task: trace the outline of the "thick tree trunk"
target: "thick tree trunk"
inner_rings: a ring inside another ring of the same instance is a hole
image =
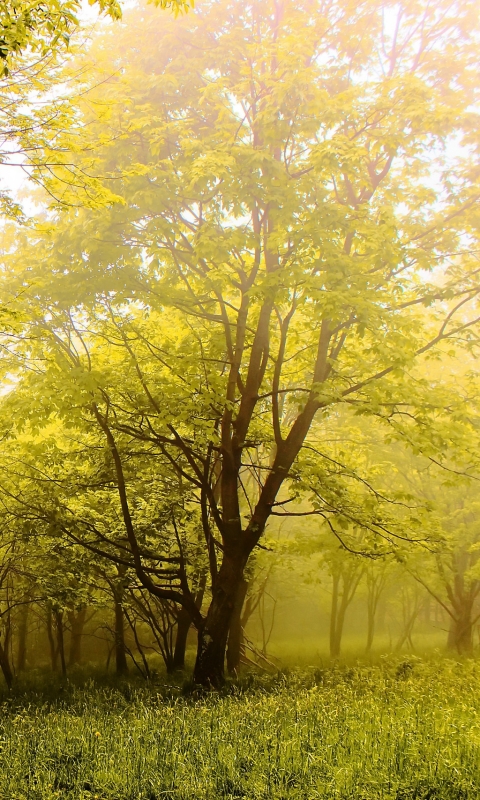
[[[25,603],[20,609],[20,615],[18,633],[17,664],[17,670],[19,673],[24,671],[26,667],[27,640],[29,608],[29,604]]]
[[[227,664],[228,672],[232,675],[236,674],[239,668],[242,649],[244,639],[242,621],[242,611],[249,583],[243,577],[239,585],[231,620],[228,637],[227,658]]]
[[[224,682],[224,673],[225,655],[228,635],[233,612],[240,585],[243,579],[243,571],[245,560],[241,555],[230,554],[225,551],[221,566],[212,591],[212,598],[205,622],[198,632],[198,646],[197,655],[193,678],[195,684],[209,688],[219,688]]]
[[[9,689],[12,687],[13,681],[13,672],[11,667],[9,658],[8,653],[8,644],[5,640],[5,645],[0,642],[0,667],[4,676],[6,682]]]
[[[471,616],[471,607],[462,609],[462,614],[455,618],[451,618],[448,636],[447,646],[449,650],[455,650],[461,655],[468,655],[472,653],[473,649],[473,626]]]
[[[125,675],[128,671],[125,643],[125,624],[124,613],[122,603],[122,598],[123,592],[114,589],[114,611],[115,615],[114,626],[114,641],[115,657],[116,671],[117,675]]]
[[[85,606],[76,612],[72,610],[67,613],[71,628],[69,655],[69,666],[81,663],[81,650],[83,631],[85,623],[87,608]]]

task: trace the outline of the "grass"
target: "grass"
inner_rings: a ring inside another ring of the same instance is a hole
[[[472,800],[480,797],[480,663],[475,662],[425,662],[416,659],[370,667],[356,667],[294,672],[267,679],[252,676],[215,696],[183,696],[175,688],[123,684],[113,687],[67,685],[61,695],[54,698],[44,692],[17,694],[3,700],[0,711],[0,798],[7,800],[50,800],[54,798],[128,800],[208,800],[235,798],[275,800],[385,799],[406,800]]]

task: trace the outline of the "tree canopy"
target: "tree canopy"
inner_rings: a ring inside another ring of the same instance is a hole
[[[8,75],[11,60],[28,49],[43,56],[49,52],[68,46],[71,34],[78,25],[78,13],[81,7],[81,0],[37,0],[31,3],[24,0],[4,0],[0,10],[0,64],[2,75]],[[119,19],[121,15],[121,3],[116,0],[89,0],[89,4],[98,6],[100,12],[105,13],[114,19]],[[189,0],[156,0],[155,4],[163,8],[170,8],[176,11],[185,10],[191,6]]]
[[[241,2],[203,3],[194,15],[163,17],[160,31],[152,8],[125,16],[126,26],[103,33],[86,57],[96,61],[97,85],[77,106],[76,147],[67,151],[76,173],[95,171],[111,192],[99,210],[95,203],[54,207],[35,233],[15,234],[3,265],[9,292],[19,299],[17,315],[4,337],[4,367],[12,386],[3,403],[13,461],[21,464],[22,490],[3,484],[17,515],[30,495],[26,517],[134,575],[144,591],[185,610],[199,632],[196,681],[220,685],[229,628],[245,569],[264,542],[268,524],[277,516],[309,515],[322,521],[345,546],[380,555],[394,552],[399,542],[427,539],[420,503],[407,502],[405,488],[382,483],[359,436],[355,447],[332,445],[335,429],[348,441],[356,418],[444,469],[477,471],[478,414],[474,368],[459,380],[452,370],[435,371],[435,360],[475,359],[478,336],[478,238],[480,185],[474,157],[478,150],[477,14],[473,2],[384,6],[378,2]],[[198,588],[208,568],[207,607],[198,602]],[[39,462],[47,483],[40,494],[34,487]]]

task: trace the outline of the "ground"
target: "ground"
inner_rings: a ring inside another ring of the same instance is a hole
[[[122,800],[216,800],[222,798],[243,798],[247,800],[371,800],[467,800],[480,798],[480,662],[408,659],[385,659],[381,665],[334,667],[287,672],[272,677],[248,676],[240,683],[229,685],[222,694],[199,696],[160,681],[150,686],[125,682],[103,687],[94,681],[81,685],[66,683],[57,694],[38,689],[4,695],[0,716],[0,798],[7,800],[50,800],[54,798]]]

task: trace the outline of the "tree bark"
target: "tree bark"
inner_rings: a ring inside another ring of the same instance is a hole
[[[449,650],[456,650],[459,655],[470,655],[473,651],[473,634],[472,611],[471,606],[467,605],[462,609],[460,614],[454,618],[451,618],[448,636],[447,646]]]
[[[73,610],[68,611],[68,617],[71,628],[69,655],[68,665],[70,666],[81,663],[81,650],[83,631],[86,617],[87,607],[83,607],[76,612]]]
[[[13,682],[13,672],[11,667],[9,658],[8,653],[8,646],[6,641],[4,646],[0,641],[0,667],[4,676],[6,683],[8,688],[11,689]]]
[[[125,644],[125,624],[124,613],[122,603],[123,590],[119,590],[114,588],[114,611],[115,615],[114,626],[114,643],[116,671],[117,675],[124,675],[128,673],[128,669]]]
[[[231,619],[228,637],[227,658],[227,667],[229,674],[236,675],[239,667],[244,637],[243,634],[242,615],[242,611],[249,584],[243,577],[240,582]]]
[[[185,657],[188,634],[192,624],[192,619],[188,609],[182,607],[179,614],[178,619],[173,662],[173,670],[183,670],[185,666]],[[196,608],[200,611],[203,603],[207,580],[207,575],[206,571],[202,571],[199,579],[197,588],[194,599]]]
[[[212,591],[212,597],[205,621],[198,631],[198,646],[196,662],[193,677],[194,683],[209,688],[220,688],[225,680],[224,667],[227,640],[232,616],[239,588],[243,578],[243,571],[246,560],[242,554],[225,550],[221,566]]]

